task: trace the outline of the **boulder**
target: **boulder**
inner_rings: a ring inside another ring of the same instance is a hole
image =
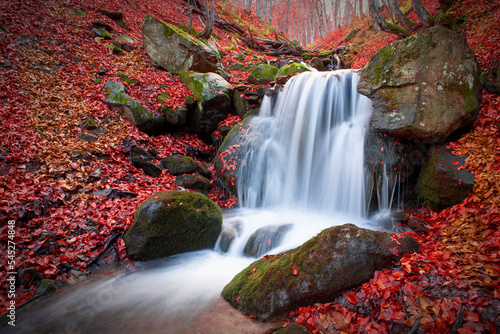
[[[187,125],[193,129],[199,136],[203,140],[207,142],[211,141],[211,133],[217,129],[218,123],[226,118],[229,113],[234,111],[234,107],[232,101],[234,90],[230,84],[218,74],[214,73],[200,73],[184,71],[179,74],[179,81],[186,83],[188,87],[195,97],[197,102],[196,107],[187,117]]]
[[[221,208],[206,196],[195,192],[172,191],[156,192],[138,206],[134,216],[134,222],[123,236],[127,249],[127,256],[134,260],[150,260],[186,252],[195,251],[208,248],[213,248],[221,230],[222,220]]]
[[[286,65],[280,68],[277,72],[275,76],[276,77],[276,81],[281,81],[281,78],[294,76],[295,75],[303,72],[310,71],[312,71],[307,66],[301,63],[294,62]]]
[[[124,85],[119,82],[109,81],[105,83],[104,88],[108,94],[104,101],[110,109],[117,112],[143,132],[149,135],[155,135],[163,132],[165,123],[164,117],[154,115],[138,102],[127,95]]]
[[[405,254],[418,251],[419,245],[415,239],[407,235],[394,241],[390,234],[359,228],[351,224],[326,229],[313,238],[297,248],[274,256],[267,256],[253,263],[234,277],[232,281],[226,285],[221,295],[243,313],[262,319],[272,320],[287,316],[289,312],[301,306],[328,302],[343,291],[356,287],[372,278],[374,271],[389,267]]]
[[[157,177],[161,176],[162,168],[150,160],[153,160],[153,156],[143,148],[139,146],[135,146],[131,148],[130,155],[132,165],[143,170],[145,174],[150,176]]]
[[[374,128],[400,138],[437,142],[457,131],[471,125],[478,113],[481,98],[480,67],[464,36],[440,26],[437,26],[382,48],[372,57],[362,73],[358,86],[358,91],[372,99],[374,108],[371,122]]]
[[[439,211],[447,207],[462,203],[468,196],[472,192],[475,181],[474,177],[466,168],[459,168],[465,164],[466,156],[458,156],[453,154],[450,150],[443,146],[431,148],[425,161],[418,181],[417,192],[424,200],[424,204],[429,206],[434,210]]]
[[[191,70],[199,72],[213,72],[217,70],[219,58],[217,50],[188,34],[181,29],[157,19],[149,14],[145,16],[141,29],[143,37],[143,46],[149,56],[159,65],[168,71],[174,74],[178,74],[181,70]]]
[[[259,64],[253,68],[248,77],[247,80],[249,83],[257,85],[264,85],[269,83],[275,80],[275,76],[278,71],[278,68],[274,66],[265,64],[261,63],[263,64]]]
[[[244,255],[251,257],[259,257],[265,254],[270,250],[280,245],[281,242],[286,233],[292,228],[292,224],[276,226],[267,226],[257,229],[249,238],[245,246],[243,251]]]
[[[167,126],[172,127],[180,127],[185,125],[188,112],[188,108],[172,108],[165,106],[161,106],[161,110],[165,119],[165,122]]]
[[[210,188],[210,181],[206,178],[200,175],[194,174],[192,175],[183,175],[177,176],[174,183],[184,188],[193,190],[208,195]]]
[[[197,173],[205,177],[210,177],[211,173],[204,165],[196,161],[192,157],[186,156],[171,156],[164,158],[161,162],[162,167],[167,170],[171,174],[177,176],[177,175]]]

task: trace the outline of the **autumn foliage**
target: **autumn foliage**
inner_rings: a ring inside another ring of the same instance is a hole
[[[112,235],[123,233],[132,223],[135,207],[154,192],[175,189],[174,177],[164,170],[159,178],[150,177],[131,165],[124,141],[133,141],[148,147],[155,147],[160,157],[197,152],[214,155],[216,147],[208,145],[190,133],[170,133],[150,138],[105,106],[103,84],[110,80],[121,81],[128,89],[128,94],[151,110],[158,111],[161,106],[182,107],[189,90],[175,76],[157,68],[141,47],[140,27],[144,14],[150,13],[169,23],[186,24],[189,20],[183,1],[134,1],[134,8],[123,1],[49,1],[29,2],[16,0],[0,3],[0,99],[2,103],[0,141],[0,266],[6,268],[9,260],[15,263],[15,270],[32,267],[48,278],[64,282],[79,273],[86,273]],[[304,325],[314,333],[357,332],[364,333],[407,332],[417,325],[420,332],[433,333],[450,332],[456,325],[459,333],[480,332],[497,332],[500,325],[500,233],[498,227],[500,220],[500,96],[485,93],[479,116],[472,131],[449,146],[458,154],[468,154],[465,167],[475,174],[476,184],[473,193],[461,204],[437,213],[425,208],[413,208],[408,214],[424,219],[430,231],[410,233],[421,242],[421,253],[403,257],[397,268],[379,271],[371,281],[327,304],[306,305],[290,315],[289,321]],[[466,0],[456,11],[457,16],[469,11],[469,21],[465,33],[483,69],[488,69],[500,56],[499,7],[490,1]],[[350,44],[359,49],[352,61],[352,67],[361,68],[379,48],[395,40],[395,36],[370,31],[370,18],[362,18],[355,23],[361,32],[351,42],[344,41],[352,26],[336,32],[319,43],[324,50]],[[112,36],[128,34],[134,41],[135,50],[117,55],[110,53],[109,41],[96,38],[90,29],[94,20],[106,20],[113,28]],[[221,39],[214,42],[227,53],[221,62],[226,67],[234,62],[233,55],[247,49],[238,38],[216,27],[215,32]],[[225,19],[242,25],[256,20],[225,2],[215,4]],[[94,143],[83,140],[78,136],[89,131],[82,126],[91,117],[102,131]],[[216,186],[216,180],[212,179],[211,198],[223,206],[232,206],[236,202]],[[102,15],[102,9],[122,11],[130,28],[126,30]],[[34,296],[37,281],[18,288],[16,299],[17,306]],[[7,255],[9,220],[15,221],[16,254],[11,259]],[[120,237],[114,245],[119,260],[127,262],[124,242]],[[233,84],[244,83],[247,73],[234,70],[229,81]],[[255,24],[252,31],[262,37],[273,38],[273,33]],[[5,309],[6,280],[2,280],[1,314]],[[135,84],[124,83],[117,73],[122,73],[139,82]],[[230,125],[240,120],[233,115],[220,125]],[[200,20],[194,20],[193,27],[200,32],[204,27]],[[156,97],[166,91],[170,97],[162,103]],[[95,191],[111,189],[110,195],[96,195]],[[213,165],[200,160],[213,172]],[[247,61],[253,56],[247,51]],[[260,59],[271,59],[260,54]]]

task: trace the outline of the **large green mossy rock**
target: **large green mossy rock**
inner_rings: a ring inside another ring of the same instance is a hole
[[[127,249],[127,256],[134,260],[150,260],[169,256],[181,253],[200,250],[214,247],[222,225],[222,213],[219,206],[206,196],[195,192],[171,191],[155,193],[138,206],[134,218],[134,222],[123,236]]]
[[[249,83],[259,85],[264,85],[274,81],[276,73],[278,72],[278,68],[274,66],[265,64],[259,64],[253,68],[248,77],[247,80]]]
[[[187,116],[187,125],[195,131],[201,139],[207,142],[211,141],[211,133],[216,130],[219,122],[225,119],[229,113],[234,111],[232,97],[234,93],[234,89],[226,80],[216,73],[200,73],[188,71],[182,71],[179,76],[179,80],[187,85],[191,92],[196,98],[196,108]]]
[[[111,81],[105,83],[104,88],[108,94],[104,101],[110,109],[117,112],[143,132],[150,135],[160,134],[164,130],[165,122],[164,117],[160,116],[155,116],[138,102],[127,95],[124,85],[119,82]]]
[[[253,315],[261,319],[272,320],[287,316],[289,312],[301,306],[329,302],[341,292],[356,287],[372,278],[375,271],[389,267],[399,260],[404,254],[418,251],[419,245],[415,239],[409,236],[405,236],[393,241],[390,234],[359,228],[350,224],[327,229],[299,247],[275,256],[265,257],[253,263],[237,275],[233,279],[222,291],[222,296],[236,308],[247,315]]]
[[[473,175],[465,168],[459,168],[465,164],[466,156],[458,156],[453,154],[450,150],[445,147],[432,147],[425,161],[418,181],[417,192],[424,200],[424,204],[429,206],[434,210],[439,211],[445,208],[462,203],[473,190],[475,180]]]
[[[375,129],[403,139],[438,141],[449,136],[456,131],[470,125],[476,117],[480,106],[482,88],[480,82],[481,69],[464,35],[459,34],[440,26],[436,26],[382,48],[372,57],[362,73],[357,90],[373,100],[373,112],[371,122]]]
[[[312,71],[307,66],[301,63],[291,63],[284,66],[278,70],[275,76],[277,81],[278,79],[279,78],[289,76],[293,76],[300,73],[308,71]]]
[[[181,29],[157,19],[149,14],[145,16],[141,29],[143,37],[143,47],[152,60],[168,71],[177,74],[182,70],[191,70],[199,72],[215,72],[218,67],[218,51],[211,46],[192,36],[185,32]]]

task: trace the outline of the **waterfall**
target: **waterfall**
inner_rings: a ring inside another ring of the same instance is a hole
[[[258,138],[249,149],[240,168],[238,177],[239,201],[243,208],[273,208],[277,207],[310,210],[327,214],[343,213],[355,216],[365,216],[366,210],[364,155],[364,134],[372,112],[371,100],[357,93],[359,73],[353,70],[343,70],[331,72],[306,72],[291,78],[282,91],[277,92],[276,101],[267,95],[264,99],[259,116],[252,120],[252,125],[245,135],[249,138]]]

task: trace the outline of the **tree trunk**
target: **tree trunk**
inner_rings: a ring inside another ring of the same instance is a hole
[[[389,0],[390,7],[391,7],[394,14],[398,22],[405,28],[409,30],[411,29],[412,21],[407,18],[401,10],[398,3],[398,0]]]
[[[398,26],[387,21],[381,16],[378,10],[378,6],[376,5],[375,0],[370,0],[370,4],[369,11],[375,24],[379,26],[381,30],[390,33],[397,34],[398,36],[405,37],[411,36],[411,32],[402,27]]]
[[[198,38],[209,39],[211,36],[213,30],[214,12],[214,0],[212,0],[212,7],[211,11],[208,2],[208,0],[205,0],[205,11],[206,23],[203,31],[197,34],[196,37]]]
[[[269,0],[269,7],[268,22],[271,26],[272,24],[273,15],[272,17],[273,8],[273,0]]]
[[[412,0],[412,5],[416,14],[418,18],[426,28],[433,26],[434,22],[434,17],[428,13],[428,12],[422,5],[420,0]]]
[[[283,29],[283,32],[284,34],[287,28],[287,25],[289,17],[289,10],[290,4],[290,0],[288,0],[287,3],[287,9],[286,14],[285,21]]]

